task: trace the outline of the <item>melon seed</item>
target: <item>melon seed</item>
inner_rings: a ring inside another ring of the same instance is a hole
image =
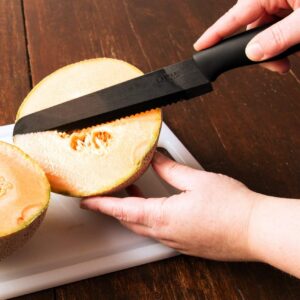
[[[110,133],[106,131],[91,131],[83,130],[85,131],[77,132],[73,132],[70,137],[70,146],[73,150],[77,151],[81,151],[85,149],[99,149],[104,146],[107,147],[109,142],[109,141],[112,137]],[[66,138],[66,135],[59,135],[63,138]]]

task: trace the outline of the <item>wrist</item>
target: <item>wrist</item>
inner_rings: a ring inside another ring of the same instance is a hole
[[[259,261],[260,259],[258,255],[257,247],[255,246],[251,231],[252,223],[256,216],[257,203],[260,195],[248,189],[243,189],[236,193],[235,192],[235,197],[232,198],[233,202],[231,206],[228,206],[230,211],[226,219],[230,221],[229,222],[228,226],[224,226],[225,230],[227,234],[227,244],[230,244],[230,253],[227,259],[231,260],[254,261]],[[234,206],[234,209],[231,208]]]
[[[264,195],[262,195],[258,193],[253,192],[252,197],[252,204],[251,211],[249,214],[247,232],[247,243],[246,243],[248,258],[249,256],[249,260],[256,261],[260,261],[262,260],[260,254],[260,248],[257,237],[257,231],[259,231],[259,212],[257,212],[261,210],[262,203],[264,200]]]
[[[299,200],[293,199],[279,198],[261,195],[258,194],[249,224],[248,244],[250,252],[255,259],[256,260],[267,263],[284,271],[292,274],[300,278],[299,258],[300,248],[300,238],[299,234],[300,222],[300,204]]]
[[[245,220],[241,220],[241,224],[243,224],[244,230],[243,234],[241,236],[241,241],[242,249],[241,254],[241,259],[247,261],[261,261],[260,251],[260,247],[255,238],[256,234],[256,226],[258,222],[257,220],[258,216],[258,211],[262,202],[261,198],[265,196],[250,190],[248,190],[245,199],[247,203],[247,209],[242,217]]]
[[[273,197],[257,193],[255,193],[255,198],[254,203],[249,221],[248,232],[248,245],[249,253],[253,260],[268,263],[270,263],[268,258],[269,258],[272,247],[272,234],[277,230],[275,225],[273,226],[275,216],[273,214],[274,210],[276,210],[276,202],[280,201],[280,199]]]

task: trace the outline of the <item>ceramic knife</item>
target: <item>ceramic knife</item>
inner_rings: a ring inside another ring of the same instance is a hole
[[[206,93],[212,91],[212,83],[218,76],[227,71],[235,68],[258,63],[248,59],[245,53],[246,46],[253,37],[268,26],[264,26],[241,33],[225,39],[217,45],[199,52],[189,59],[163,68],[130,80],[80,97],[25,116],[19,119],[16,123],[14,129],[14,135],[50,130],[68,130],[82,128],[116,119],[154,108],[163,106],[174,103],[181,100],[187,100]],[[269,60],[276,60],[287,56],[300,50],[300,43],[288,49],[279,55]]]

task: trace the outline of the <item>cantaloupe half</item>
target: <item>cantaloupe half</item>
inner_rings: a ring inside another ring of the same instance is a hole
[[[45,171],[54,192],[75,196],[86,196],[106,194],[116,191],[132,183],[145,171],[151,159],[157,143],[162,122],[161,109],[152,110],[111,122],[71,132],[65,132],[51,131],[18,135],[14,136],[14,142],[22,149],[37,161]],[[61,68],[44,79],[27,95],[18,112],[17,119],[31,113],[110,86],[139,76],[144,74],[135,67],[123,61],[109,58],[100,58],[87,60]]]
[[[10,254],[25,243],[33,234],[41,222],[45,214],[48,205],[50,194],[50,186],[44,172],[35,162],[24,153],[16,147],[0,141],[0,260]]]

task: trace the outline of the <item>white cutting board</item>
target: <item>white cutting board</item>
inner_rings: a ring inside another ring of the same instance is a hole
[[[22,248],[0,263],[0,299],[5,299],[68,283],[103,274],[167,258],[176,255],[175,251],[160,244],[153,240],[139,236],[122,227],[117,221],[106,216],[80,209],[79,204],[79,199],[52,194],[50,205],[45,220],[32,239]],[[199,164],[167,126],[163,124],[159,140],[158,146],[166,149],[175,160],[195,168],[202,169]],[[146,173],[138,180],[137,184],[141,189],[146,197],[155,197],[168,196],[175,192],[172,188],[161,181],[150,167]],[[14,125],[0,126],[0,140],[10,142]]]

